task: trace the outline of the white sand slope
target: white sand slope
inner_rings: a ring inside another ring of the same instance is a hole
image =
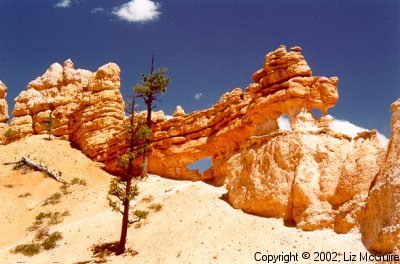
[[[304,232],[292,227],[286,227],[281,219],[269,219],[247,214],[233,208],[221,198],[226,191],[223,187],[214,187],[201,182],[175,181],[152,175],[138,185],[141,193],[135,204],[135,208],[145,209],[151,212],[140,228],[130,227],[128,234],[128,247],[138,252],[136,256],[109,256],[107,263],[255,263],[254,254],[258,251],[264,254],[279,254],[300,253],[298,263],[311,263],[301,259],[301,253],[325,251],[343,253],[366,252],[361,242],[359,234],[338,235],[329,230]],[[30,154],[32,159],[40,160],[44,164],[63,172],[63,176],[69,181],[76,176],[87,181],[87,186],[74,185],[70,188],[72,193],[62,197],[59,204],[42,207],[43,200],[58,191],[60,184],[38,172],[29,172],[25,174],[11,170],[11,166],[0,165],[0,259],[0,263],[87,263],[98,260],[92,255],[91,247],[95,244],[115,241],[119,239],[121,215],[111,211],[107,204],[106,197],[110,176],[99,168],[98,164],[89,160],[77,150],[71,148],[68,142],[56,140],[47,141],[41,136],[35,136],[0,148],[0,163],[8,162],[22,155]],[[31,257],[10,253],[10,250],[18,244],[31,242],[35,232],[29,232],[25,229],[34,222],[35,215],[45,210],[54,211],[70,210],[70,215],[61,223],[51,227],[51,231],[61,231],[64,237],[56,248]],[[162,211],[154,212],[147,207],[154,203],[161,203]],[[154,201],[148,203],[140,200],[151,195]],[[23,198],[17,196],[30,191],[30,196]]]

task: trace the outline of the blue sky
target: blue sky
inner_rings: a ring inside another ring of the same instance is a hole
[[[251,81],[251,74],[262,66],[265,54],[283,44],[290,46],[301,45],[304,54],[315,75],[338,76],[340,99],[337,106],[329,112],[337,118],[345,119],[369,129],[376,128],[386,135],[390,135],[390,118],[389,105],[400,97],[400,0],[348,0],[344,1],[308,0],[303,1],[277,0],[175,0],[162,1],[138,0],[65,0],[59,1],[39,0],[0,0],[0,78],[8,87],[8,97],[9,104],[25,88],[28,82],[41,75],[54,62],[62,62],[69,58],[73,60],[76,68],[82,68],[94,71],[99,67],[109,62],[115,62],[122,68],[121,79],[122,93],[128,95],[131,89],[140,79],[141,72],[149,73],[152,49],[156,48],[156,67],[166,66],[172,82],[158,107],[171,115],[177,104],[182,105],[186,112],[207,108],[216,103],[222,94],[236,87],[245,88]]]

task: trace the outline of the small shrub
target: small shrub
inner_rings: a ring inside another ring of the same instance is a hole
[[[27,229],[27,231],[35,231],[39,229],[40,228],[40,224],[38,225],[32,224],[34,225],[29,226]]]
[[[147,203],[149,203],[153,201],[154,197],[151,195],[147,195],[149,196],[146,196],[142,198],[142,202]]]
[[[64,217],[69,216],[70,214],[68,210],[67,210],[62,213],[58,212],[55,212],[52,214],[51,215],[48,222],[49,225],[55,225],[62,222]]]
[[[135,212],[134,210],[134,215],[140,218],[141,219],[146,219],[149,213],[148,211],[142,210],[136,210]]]
[[[25,198],[32,195],[31,194],[30,192],[27,192],[19,195],[17,196],[20,198]]]
[[[38,226],[42,224],[43,222],[43,220],[37,220],[32,224]]]
[[[52,214],[51,215],[48,222],[49,225],[54,225],[58,224],[62,222],[62,216],[60,212],[56,212]]]
[[[41,245],[42,245],[43,249],[48,250],[55,248],[57,244],[56,243],[63,238],[62,234],[59,232],[54,232],[44,240]]]
[[[14,165],[12,169],[14,170],[18,170],[21,171],[22,174],[26,174],[27,173],[35,170],[35,169],[25,164],[19,163],[15,165]]]
[[[45,237],[49,236],[49,230],[46,226],[45,228],[42,228],[37,231],[35,235],[35,239],[37,240],[41,240]]]
[[[41,248],[40,244],[32,243],[30,244],[25,244],[17,245],[12,251],[12,253],[20,253],[26,256],[32,256],[36,254],[40,253]]]
[[[59,189],[62,193],[63,195],[67,195],[71,193],[71,191],[69,191],[69,186],[68,184],[64,184],[60,186]]]
[[[42,205],[43,206],[45,206],[51,204],[53,205],[58,203],[60,202],[61,194],[61,193],[56,192],[58,193],[55,193],[46,199]]]
[[[4,135],[9,142],[11,141],[16,134],[16,133],[13,129],[9,128],[5,133]]]
[[[134,227],[137,229],[142,227],[142,223],[141,222],[137,222],[139,223],[136,223]]]
[[[62,213],[62,217],[65,217],[70,215],[70,212],[67,210],[66,210]]]
[[[81,185],[86,186],[87,184],[86,180],[75,177],[75,178],[72,179],[71,184],[72,185]]]
[[[42,220],[46,218],[50,218],[50,217],[52,213],[51,212],[43,213],[45,212],[41,212],[35,217],[35,221],[36,220],[38,221],[36,222],[41,221],[39,224],[41,224],[43,221]],[[37,222],[33,223],[35,224]]]
[[[75,185],[79,183],[80,179],[76,177],[72,179],[71,184],[71,185]]]
[[[36,221],[33,224],[33,225],[28,228],[28,231],[33,231],[37,230],[47,217],[48,221],[48,225],[55,225],[62,222],[64,217],[69,216],[70,214],[68,210],[67,210],[62,213],[57,211],[58,212],[51,212],[43,213],[45,212],[40,212],[35,218]]]
[[[158,203],[153,203],[155,204],[150,205],[148,208],[156,212],[160,211],[162,208],[162,204]]]

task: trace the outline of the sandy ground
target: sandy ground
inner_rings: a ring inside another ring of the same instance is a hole
[[[77,150],[70,147],[69,142],[57,140],[48,141],[42,136],[33,136],[0,148],[0,263],[98,263],[99,259],[93,256],[92,246],[101,243],[118,241],[120,233],[121,215],[111,211],[107,204],[106,196],[111,176],[101,169],[101,165],[90,160]],[[301,256],[303,252],[310,252],[312,260],[316,252],[336,252],[340,254],[337,258],[344,262],[344,254],[367,252],[360,241],[360,234],[352,234],[340,235],[328,230],[304,232],[292,227],[286,227],[281,219],[269,219],[247,214],[233,208],[223,199],[226,190],[222,187],[214,187],[202,182],[192,182],[171,180],[152,175],[145,180],[139,183],[141,194],[134,203],[134,208],[148,210],[150,214],[140,227],[130,226],[127,246],[138,253],[134,256],[128,255],[107,257],[107,263],[257,263],[254,258],[256,251],[265,254],[291,254],[299,253],[298,260],[289,263],[312,263],[311,260],[303,260]],[[56,248],[31,257],[11,253],[10,250],[19,244],[32,242],[35,233],[26,230],[35,220],[35,216],[40,212],[69,210],[70,214],[62,223],[50,227],[50,231],[61,231],[64,237]],[[86,180],[87,185],[74,185],[70,187],[71,194],[62,196],[61,202],[55,205],[42,206],[43,201],[54,193],[59,192],[60,184],[38,172],[12,171],[12,165],[2,165],[3,163],[18,160],[21,156],[30,154],[30,158],[59,171],[63,172],[63,176],[68,182],[77,177]],[[158,213],[148,208],[155,203],[160,203],[163,207]],[[27,192],[32,194],[26,197],[18,197]],[[361,263],[357,257],[357,261],[348,261],[345,263]],[[141,199],[152,196],[151,202]],[[284,263],[283,259],[275,263]]]

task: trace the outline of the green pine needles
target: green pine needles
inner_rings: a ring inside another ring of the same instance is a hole
[[[136,85],[133,89],[137,96],[138,97],[143,99],[145,104],[147,108],[146,125],[150,130],[152,123],[151,118],[152,110],[157,106],[153,103],[156,101],[159,101],[158,97],[166,92],[167,87],[170,81],[170,78],[166,76],[167,68],[162,67],[153,71],[154,55],[153,53],[153,59],[152,64],[151,71],[150,75],[142,74],[142,81]],[[148,148],[148,140],[146,140],[146,147],[143,154],[143,172],[142,170],[143,177],[147,177],[147,170]]]
[[[136,182],[138,178],[142,175],[142,168],[138,168],[134,165],[134,161],[142,156],[147,146],[151,131],[146,125],[144,120],[135,117],[135,109],[134,98],[132,95],[132,101],[127,105],[130,109],[130,117],[129,121],[124,128],[124,135],[129,147],[127,152],[122,155],[118,156],[117,167],[124,169],[124,174],[120,177],[112,179],[109,189],[107,198],[109,205],[112,209],[114,211],[120,212],[123,216],[120,240],[116,250],[117,255],[125,252],[125,248],[128,225],[141,220],[141,216],[135,216],[138,218],[133,221],[129,219],[130,203],[133,200],[139,195],[139,189]]]

